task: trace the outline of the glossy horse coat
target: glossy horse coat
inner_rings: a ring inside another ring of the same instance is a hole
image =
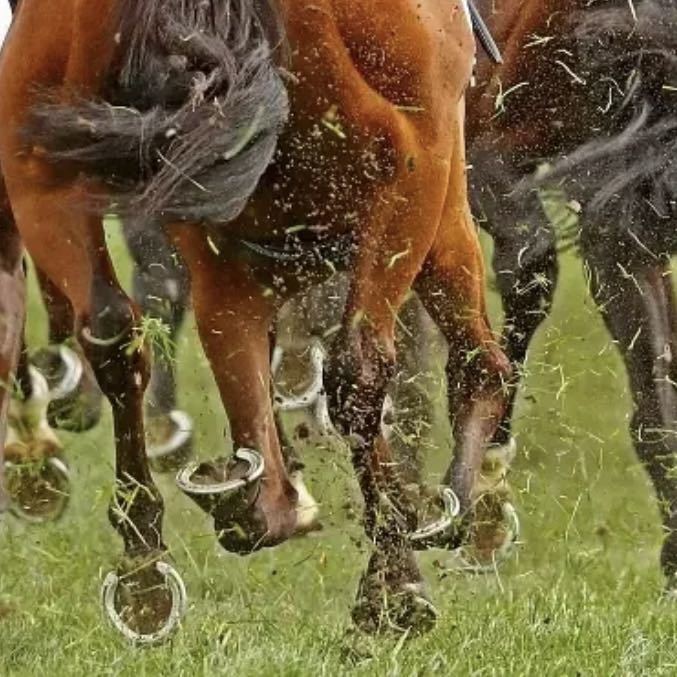
[[[332,420],[349,439],[365,502],[365,527],[375,550],[361,587],[354,617],[364,628],[399,627],[426,625],[432,617],[412,554],[411,533],[416,531],[416,515],[403,496],[379,427],[386,386],[394,370],[394,320],[412,284],[450,343],[449,392],[458,448],[448,478],[464,512],[460,527],[448,523],[442,545],[458,546],[473,516],[472,490],[488,442],[504,409],[502,382],[509,369],[488,328],[483,296],[483,267],[467,202],[463,132],[463,97],[473,62],[472,34],[462,4],[397,0],[255,3],[243,0],[113,2],[62,1],[47,22],[40,0],[22,1],[0,65],[0,160],[16,225],[37,267],[72,305],[82,345],[114,410],[117,486],[110,517],[125,542],[126,559],[117,577],[105,579],[107,607],[117,627],[146,641],[165,636],[176,617],[177,577],[164,566],[153,566],[164,549],[161,532],[162,502],[149,474],[144,447],[142,400],[147,374],[144,352],[136,339],[139,315],[116,281],[105,247],[100,216],[113,199],[114,210],[145,216],[151,227],[165,227],[189,267],[200,335],[229,417],[236,455],[230,460],[221,455],[182,474],[181,487],[212,515],[222,546],[241,553],[279,542],[307,528],[280,449],[270,397],[270,328],[279,305],[298,289],[325,277],[333,268],[332,251],[349,267],[350,286],[342,328],[327,374]],[[283,244],[308,253],[292,261],[271,261],[260,249]],[[125,624],[115,610],[115,585],[126,588]]]

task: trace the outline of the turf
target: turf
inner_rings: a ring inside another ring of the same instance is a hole
[[[305,450],[311,487],[322,503],[325,527],[322,534],[244,559],[220,553],[207,522],[163,477],[159,481],[168,506],[165,534],[172,555],[188,586],[191,604],[182,630],[170,644],[147,651],[126,646],[103,621],[98,601],[99,584],[120,553],[120,541],[107,523],[106,508],[113,477],[110,417],[88,435],[64,437],[75,476],[73,501],[65,518],[58,524],[30,528],[6,516],[0,526],[0,675],[341,675],[668,675],[677,674],[677,608],[662,599],[658,559],[660,528],[652,494],[633,454],[626,429],[630,408],[622,365],[587,294],[580,264],[570,253],[562,261],[563,273],[552,318],[533,346],[518,414],[519,457],[512,476],[524,529],[523,542],[515,559],[496,575],[477,577],[443,573],[444,553],[427,553],[421,560],[442,619],[430,635],[408,641],[372,640],[350,634],[349,613],[358,579],[367,557],[356,514],[360,506],[346,453],[341,447]],[[197,419],[197,447],[202,457],[221,452],[224,417],[206,364],[191,327],[181,344],[181,403]],[[435,436],[440,450],[430,457],[431,475],[437,474],[449,455],[449,428],[441,422]],[[40,341],[45,325],[35,294],[31,298],[31,341]],[[120,252],[120,242],[113,231],[113,247]]]

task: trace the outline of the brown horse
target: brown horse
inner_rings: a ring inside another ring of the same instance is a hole
[[[117,210],[146,214],[167,230],[188,265],[200,335],[231,422],[235,456],[188,468],[180,475],[180,486],[213,516],[221,545],[240,554],[281,542],[304,528],[276,434],[270,394],[270,326],[280,303],[297,290],[326,276],[337,250],[349,251],[350,287],[341,333],[326,374],[333,423],[348,437],[365,502],[365,528],[375,550],[360,588],[354,619],[364,628],[427,626],[435,614],[422,596],[422,579],[412,556],[413,546],[458,546],[472,519],[472,488],[488,443],[504,408],[503,381],[509,369],[490,332],[484,307],[482,262],[467,202],[463,134],[463,97],[473,64],[472,35],[463,4],[405,0],[290,2],[211,0],[197,4],[176,0],[102,0],[90,3],[65,0],[48,16],[38,0],[23,0],[0,61],[0,159],[15,223],[37,267],[72,304],[82,345],[114,412],[117,485],[109,516],[124,540],[125,558],[117,575],[107,578],[104,598],[118,628],[142,642],[164,637],[178,621],[183,595],[179,576],[162,559],[162,500],[149,473],[144,447],[142,398],[148,374],[143,348],[136,339],[137,312],[118,284],[107,254],[99,215],[113,200]],[[395,365],[394,330],[396,314],[412,284],[450,343],[448,377],[457,448],[449,479],[464,519],[417,530],[415,511],[404,500],[380,426],[385,388]],[[289,242],[307,252],[300,263],[275,263],[258,254],[250,245]]]

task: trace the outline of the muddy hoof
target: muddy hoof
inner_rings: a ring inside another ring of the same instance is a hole
[[[496,496],[487,496],[480,500],[477,505],[469,543],[453,551],[451,558],[444,564],[448,569],[480,574],[493,572],[511,556],[520,537],[520,523],[518,515],[511,501],[498,500]]]
[[[438,612],[427,596],[424,584],[412,553],[405,549],[388,553],[376,552],[371,556],[367,569],[360,582],[355,605],[352,612],[352,619],[358,629],[368,634],[422,634],[432,629],[438,619]]]
[[[403,634],[420,635],[432,630],[438,618],[438,612],[427,596],[422,582],[403,583],[396,587],[374,577],[365,575],[360,584],[356,603],[352,611],[352,619],[358,629],[366,634]]]
[[[179,627],[186,610],[187,598],[185,586],[179,573],[170,565],[160,560],[144,566],[127,567],[128,573],[112,572],[107,575],[102,586],[102,604],[104,612],[114,627],[127,640],[135,644],[150,645],[165,642]]]
[[[53,456],[38,461],[21,463],[9,461],[5,461],[5,483],[10,502],[10,510],[15,516],[28,523],[38,524],[58,520],[67,508],[70,498],[70,474],[67,464],[59,457]]]
[[[48,422],[52,427],[73,432],[84,432],[96,426],[101,418],[103,397],[90,366],[77,352],[63,344],[42,349],[33,355],[31,360],[34,365],[46,379],[49,387],[50,402],[47,411]]]
[[[149,462],[153,471],[160,473],[175,472],[181,468],[193,457],[193,421],[184,411],[174,410],[165,415],[149,416],[146,423],[147,441],[146,445]]]
[[[438,489],[439,502],[439,516],[425,523],[415,531],[408,536],[414,550],[425,550],[433,548],[452,548],[457,546],[462,534],[462,525],[459,518],[460,510],[460,502],[454,491],[449,487],[443,486]]]
[[[254,505],[264,471],[263,457],[255,450],[243,448],[236,451],[231,461],[227,463],[190,463],[177,474],[176,482],[181,491],[195,501],[202,510],[212,516],[220,544],[227,551],[243,555],[251,553],[265,545],[266,530],[255,517]]]

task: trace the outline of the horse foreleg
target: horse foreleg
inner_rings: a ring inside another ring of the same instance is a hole
[[[677,315],[669,260],[660,260],[618,263],[619,249],[614,247],[614,256],[609,256],[610,242],[583,242],[586,261],[590,267],[592,292],[612,337],[617,342],[627,369],[634,410],[630,428],[635,449],[654,485],[665,531],[661,562],[670,589],[677,589],[677,359]]]
[[[162,340],[162,350],[156,350],[146,402],[147,426],[147,453],[155,471],[176,470],[188,460],[192,454],[193,422],[188,414],[177,407],[176,358],[177,339],[182,326],[189,301],[190,284],[185,266],[164,232],[154,224],[144,220],[128,218],[123,223],[123,230],[129,250],[134,261],[133,286],[133,295],[145,318],[155,320],[163,325],[158,331],[166,332],[166,340]]]

